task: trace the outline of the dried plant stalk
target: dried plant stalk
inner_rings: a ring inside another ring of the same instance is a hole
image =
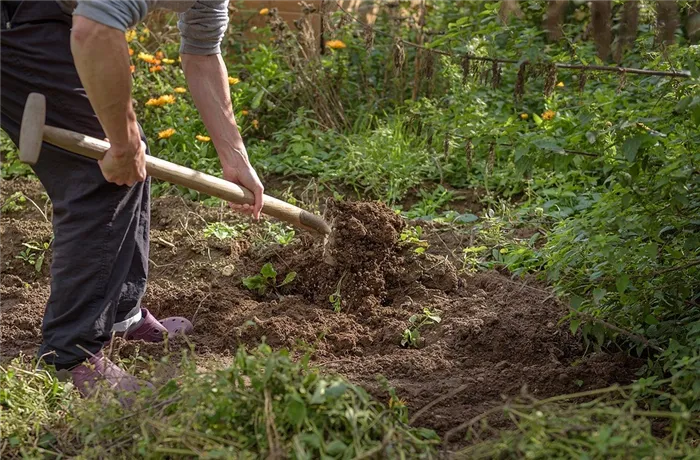
[[[473,145],[471,139],[469,139],[466,144],[465,150],[466,162],[467,171],[471,171],[473,166]]]
[[[557,78],[557,68],[555,64],[551,64],[547,66],[545,72],[544,89],[544,93],[545,97],[550,97],[554,90],[556,84]]]
[[[501,66],[497,61],[493,61],[492,64],[492,88],[496,89],[500,87],[501,80],[502,74],[501,70]]]
[[[547,2],[546,24],[547,36],[550,41],[556,41],[563,38],[563,33],[562,26],[564,14],[568,0],[552,0]]]
[[[625,52],[632,47],[636,36],[638,26],[639,14],[639,1],[628,1],[623,3],[622,12],[622,17],[620,23],[620,33],[614,55],[615,62],[620,63]]]
[[[612,38],[612,29],[611,18],[612,6],[610,0],[599,0],[591,2],[592,25],[594,40],[596,44],[598,57],[604,61],[609,57]]]
[[[446,133],[443,145],[443,154],[446,161],[449,157],[450,145],[450,137],[451,139],[450,132]]]
[[[400,75],[404,65],[405,61],[405,51],[402,39],[397,36],[394,41],[394,51],[393,55],[394,69],[395,76]]]
[[[678,7],[675,1],[663,0],[659,0],[657,3],[657,40],[664,45],[674,44],[675,39],[675,32],[679,25]]]
[[[584,91],[585,85],[587,81],[588,75],[586,71],[582,70],[579,75],[578,88],[579,93],[581,93]]]
[[[514,91],[515,99],[517,101],[521,101],[524,94],[525,87],[525,83],[527,71],[527,62],[520,63],[520,65],[516,79],[515,87]]]
[[[470,55],[465,55],[462,57],[461,64],[463,75],[463,82],[467,82],[466,81],[470,73],[471,68],[471,62],[469,56]]]
[[[485,176],[490,176],[494,169],[495,163],[495,144],[496,143],[492,142],[489,147],[489,151],[488,158],[485,170]]]
[[[373,28],[369,24],[365,24],[363,28],[363,32],[365,47],[366,51],[371,51],[374,45],[374,41],[375,35]]]
[[[618,94],[623,90],[626,84],[627,80],[627,73],[622,71],[619,75],[619,83],[617,88],[616,91]]]

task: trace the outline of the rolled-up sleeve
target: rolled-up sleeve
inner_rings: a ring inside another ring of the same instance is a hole
[[[203,55],[219,54],[222,40],[227,28],[229,19],[228,14],[228,0],[197,0],[191,8],[179,15],[178,27],[181,35],[180,53]]]
[[[134,26],[145,18],[148,12],[148,6],[146,0],[79,0],[73,14],[78,16],[82,16],[104,25],[110,27],[124,31],[129,28]]]

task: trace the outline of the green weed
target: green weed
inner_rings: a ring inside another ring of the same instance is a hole
[[[399,242],[403,244],[408,245],[416,246],[413,251],[417,254],[423,254],[429,246],[429,243],[425,240],[421,239],[423,232],[422,226],[415,226],[413,227],[407,226],[401,233],[399,237]]]
[[[15,192],[5,200],[0,208],[0,212],[5,213],[17,212],[24,209],[24,204],[27,200],[25,196],[22,192]]]
[[[436,458],[436,448],[439,438],[430,430],[411,427],[392,410],[374,400],[365,390],[338,376],[324,374],[309,366],[309,355],[295,362],[286,350],[274,351],[265,344],[254,350],[239,349],[230,367],[212,372],[199,372],[192,361],[182,360],[180,376],[163,384],[154,392],[147,389],[134,397],[129,409],[108,398],[78,399],[68,385],[60,383],[50,372],[38,370],[16,361],[10,367],[0,367],[0,403],[2,407],[0,453],[3,458],[55,456],[90,458],[148,458],[152,459],[206,457],[251,459],[287,456],[299,458]]]
[[[402,335],[401,343],[401,347],[419,348],[421,336],[420,332],[421,328],[432,324],[436,324],[440,323],[442,319],[440,315],[442,311],[436,310],[431,310],[428,308],[423,308],[422,313],[412,315],[409,319],[409,327],[405,329]]]
[[[261,269],[259,274],[244,278],[242,280],[243,285],[248,289],[256,292],[260,295],[264,295],[269,289],[276,289],[291,283],[296,277],[297,273],[293,271],[288,272],[284,279],[280,284],[276,284],[277,272],[271,263],[265,263]]]
[[[53,235],[49,242],[37,243],[38,242],[21,243],[26,248],[19,253],[15,258],[19,259],[29,265],[33,266],[37,273],[40,273],[44,262],[46,251],[48,251],[53,240]]]
[[[240,224],[230,225],[224,222],[214,222],[208,223],[204,231],[204,236],[208,238],[213,236],[220,240],[224,240],[239,237],[250,227],[246,224]]]

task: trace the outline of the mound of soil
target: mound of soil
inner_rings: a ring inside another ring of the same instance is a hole
[[[376,377],[382,374],[414,413],[443,395],[451,395],[420,415],[415,423],[444,432],[500,403],[503,397],[522,393],[543,397],[629,382],[641,363],[623,354],[585,353],[580,339],[557,321],[566,313],[544,286],[514,280],[495,272],[467,276],[458,273],[449,254],[459,253],[459,234],[439,237],[449,251],[438,254],[432,246],[423,254],[416,254],[411,246],[398,243],[405,222],[384,204],[361,202],[329,202],[327,216],[335,230],[326,242],[304,236],[285,246],[267,242],[261,226],[252,225],[240,238],[224,241],[203,237],[204,224],[212,221],[241,222],[241,218],[224,209],[207,208],[175,198],[154,199],[150,285],[143,304],[159,317],[177,315],[189,317],[196,328],[188,340],[173,340],[169,345],[172,352],[194,345],[201,366],[226,365],[239,345],[255,346],[263,340],[274,347],[288,347],[299,352],[310,351],[317,364],[363,385],[385,402],[389,395]],[[40,213],[27,211],[17,216],[2,216],[1,244],[6,255],[1,276],[0,361],[6,361],[21,352],[34,353],[40,341],[40,326],[49,286],[48,268],[32,273],[6,254],[18,254],[27,238],[46,236]],[[271,289],[262,297],[245,289],[240,278],[257,273],[265,262],[271,262],[277,270],[280,282],[289,271],[297,271],[297,278],[287,286]],[[422,340],[418,348],[402,348],[399,343],[411,317],[426,308],[440,312],[442,322],[421,328]],[[162,345],[115,341],[111,350],[123,358],[145,353],[160,358],[164,349]],[[14,181],[3,183],[2,197],[12,194]],[[336,312],[328,297],[338,293],[341,311]]]

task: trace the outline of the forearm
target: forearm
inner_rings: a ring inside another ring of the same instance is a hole
[[[110,142],[117,152],[134,152],[141,140],[131,99],[131,73],[130,75],[128,49],[123,32],[80,16],[74,16],[71,37],[71,48],[77,70],[92,106]]]
[[[206,55],[182,54],[182,65],[192,97],[219,155],[224,170],[238,168],[241,162],[247,163],[248,159],[242,138],[234,118],[226,67],[220,54]]]

